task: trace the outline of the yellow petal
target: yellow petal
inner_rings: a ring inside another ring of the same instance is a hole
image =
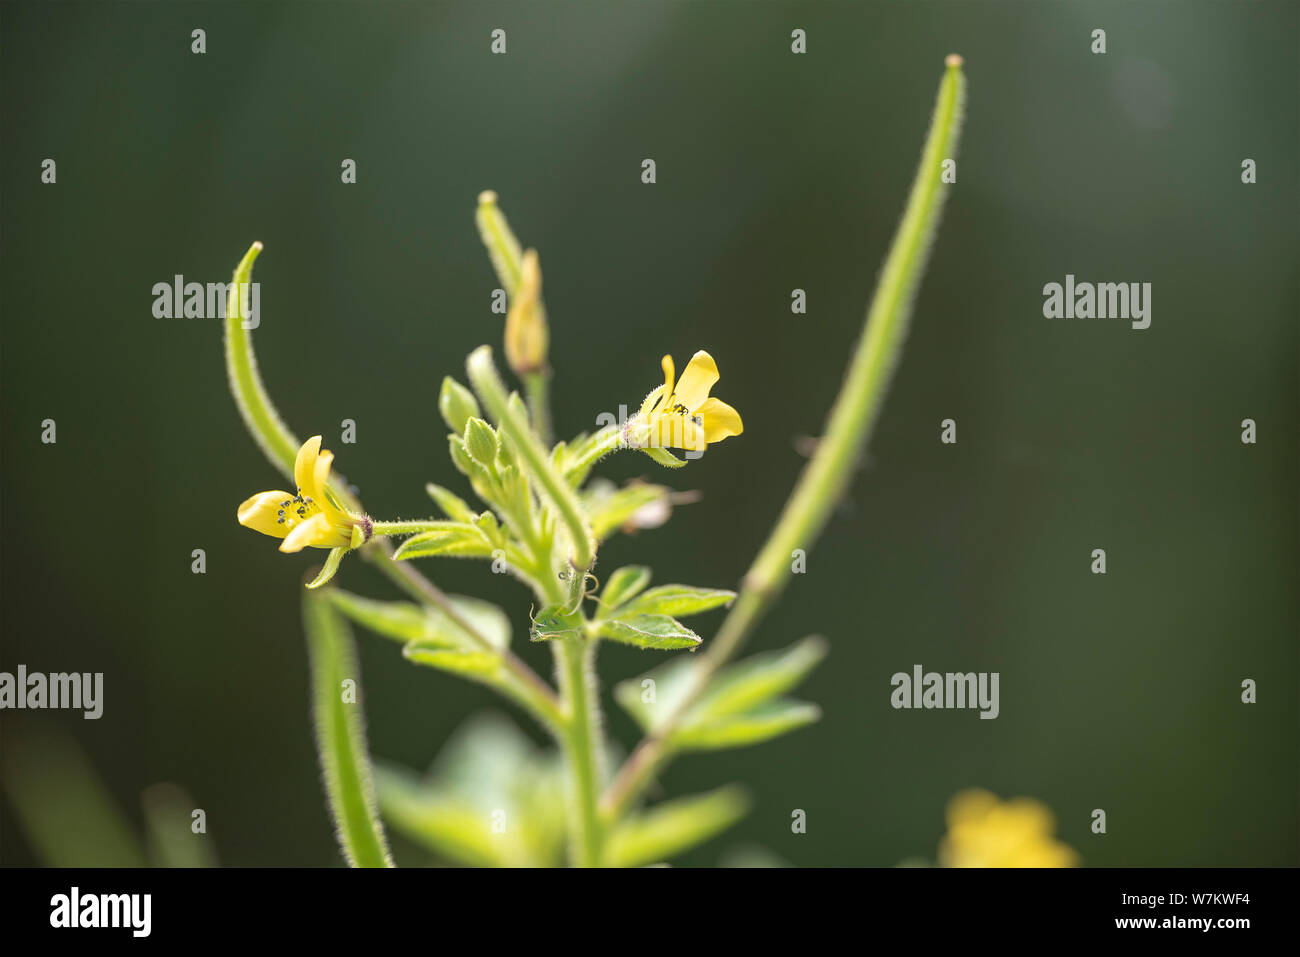
[[[305,547],[332,548],[348,545],[351,537],[332,524],[324,513],[317,513],[294,527],[280,546],[280,551],[287,553],[294,553]]]
[[[672,356],[667,354],[662,357],[661,364],[665,379],[663,396],[666,398],[672,396],[675,377],[675,368]]]
[[[658,386],[647,395],[640,408],[638,415],[643,418],[649,415],[655,408],[659,401],[667,396],[666,387],[663,385]]]
[[[237,513],[239,524],[264,534],[284,539],[288,531],[287,526],[279,521],[282,503],[293,498],[293,493],[275,490],[259,493],[249,498],[240,505]]]
[[[740,435],[743,431],[743,424],[738,412],[720,399],[709,397],[695,412],[702,420],[706,443],[712,444],[730,436]]]
[[[673,448],[692,451],[704,451],[707,445],[704,429],[689,417],[681,414],[664,414],[652,416],[651,445],[661,448]]]
[[[709,353],[701,350],[695,353],[682,375],[676,387],[676,402],[693,412],[700,408],[707,398],[712,387],[720,377],[715,362]]]
[[[313,478],[316,462],[319,455],[322,437],[318,435],[310,438],[301,446],[296,458],[294,470],[295,482],[299,490],[305,490],[309,488]]]
[[[304,486],[304,494],[310,496],[314,502],[324,510],[333,510],[325,493],[333,458],[333,453],[328,451],[322,451],[316,460],[310,486]]]

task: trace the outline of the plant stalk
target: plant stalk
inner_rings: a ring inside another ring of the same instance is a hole
[[[943,160],[955,157],[965,96],[961,56],[948,56],[928,135],[903,218],[897,230],[867,315],[865,328],[815,454],[805,468],[772,533],[744,577],[738,598],[692,676],[689,688],[667,719],[636,748],[601,799],[604,819],[617,820],[639,796],[672,752],[671,735],[720,667],[732,657],[787,584],[792,571],[792,553],[797,549],[810,550],[846,489],[859,456],[872,431],[901,352],[914,298],[948,190],[942,179]]]

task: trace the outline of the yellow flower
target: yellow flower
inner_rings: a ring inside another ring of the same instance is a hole
[[[1019,798],[1003,802],[988,791],[973,789],[958,793],[950,801],[947,808],[948,831],[939,848],[939,865],[947,867],[974,868],[1060,868],[1077,866],[1078,856],[1072,848],[1053,839],[1054,822],[1050,811],[1039,802],[1028,798]]]
[[[637,416],[627,429],[628,444],[637,447],[674,448],[701,451],[708,445],[742,433],[743,425],[739,413],[723,401],[709,396],[709,392],[719,378],[716,364],[710,354],[702,350],[695,353],[679,380],[675,381],[675,368],[671,355],[665,355],[661,361],[665,382],[647,396]]]
[[[284,539],[279,550],[291,554],[308,546],[320,548],[355,547],[370,538],[372,523],[369,517],[354,515],[338,507],[328,493],[327,486],[333,453],[320,450],[322,438],[314,435],[301,446],[295,462],[294,475],[298,488],[297,494],[274,490],[256,494],[241,504],[238,510],[238,523],[261,533]]]

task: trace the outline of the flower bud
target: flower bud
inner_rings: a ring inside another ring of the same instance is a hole
[[[549,335],[545,311],[541,298],[542,279],[538,255],[531,249],[523,254],[521,265],[521,280],[507,315],[505,331],[505,354],[511,367],[519,376],[545,370],[547,362]]]
[[[469,419],[480,415],[480,409],[472,393],[465,387],[448,375],[443,381],[438,401],[439,411],[447,424],[457,435],[462,434]]]

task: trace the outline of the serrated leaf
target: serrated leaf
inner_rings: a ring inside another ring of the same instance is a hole
[[[668,584],[653,588],[636,598],[619,610],[619,615],[659,614],[679,617],[699,614],[730,603],[735,599],[737,593],[727,590],[703,588],[677,584]]]
[[[600,611],[602,615],[612,612],[643,591],[652,578],[652,570],[645,566],[625,566],[618,569],[611,574],[599,596]]]
[[[686,750],[709,750],[741,747],[753,745],[815,722],[820,718],[821,710],[817,705],[780,698],[749,711],[685,724],[672,735],[672,744]]]
[[[501,655],[492,652],[472,651],[440,648],[415,641],[403,647],[403,656],[412,662],[436,668],[463,676],[481,680],[490,679],[496,674],[502,662]]]
[[[827,654],[827,643],[819,636],[810,636],[781,651],[757,654],[728,667],[715,676],[700,700],[692,710],[692,714],[704,718],[715,717],[747,711],[796,687]]]
[[[712,838],[738,821],[746,811],[748,802],[741,790],[734,787],[725,787],[705,794],[667,801],[619,825],[609,837],[608,853],[614,866],[633,867],[659,862]]]
[[[318,592],[305,592],[303,608],[309,655],[316,743],[329,805],[341,848],[351,867],[384,867],[393,865],[378,814],[360,696],[360,674],[350,629],[326,597]]]
[[[426,491],[448,518],[458,523],[472,523],[476,514],[470,506],[462,499],[444,487],[429,482],[426,486]]]
[[[491,543],[479,528],[472,524],[447,523],[447,527],[420,533],[405,540],[394,553],[394,560],[406,560],[425,557],[491,557],[493,548]]]
[[[597,634],[601,637],[646,649],[669,650],[694,647],[700,644],[702,639],[694,632],[668,615],[639,615],[634,617],[604,620],[597,622]]]

